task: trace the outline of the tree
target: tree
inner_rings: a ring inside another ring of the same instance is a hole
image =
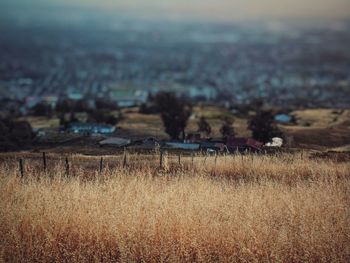
[[[165,129],[166,133],[173,139],[178,139],[182,131],[183,133],[188,121],[192,111],[191,107],[185,100],[181,100],[176,97],[174,93],[167,92],[163,92],[157,94],[155,98],[156,104],[161,114],[161,116]]]
[[[95,102],[96,108],[100,110],[104,110],[113,111],[119,110],[119,107],[117,103],[107,99],[96,99]]]
[[[220,129],[220,132],[224,138],[229,138],[227,137],[235,136],[235,132],[233,126],[234,121],[233,120],[232,118],[227,118],[229,117],[225,118],[224,122]]]
[[[208,123],[204,117],[201,117],[198,123],[197,122],[198,128],[198,132],[204,132],[208,137],[211,133],[211,127],[209,123]]]
[[[59,122],[60,126],[63,126],[65,130],[66,128],[67,130],[68,125],[68,121],[66,121],[65,116],[65,114],[64,113],[60,113],[59,116]]]
[[[159,113],[159,111],[157,107],[154,103],[145,103],[141,104],[141,105],[139,109],[139,113],[144,114],[155,114]]]
[[[75,116],[75,112],[73,111],[71,111],[69,119],[69,123],[79,122],[79,119]]]
[[[112,125],[114,126],[118,124],[118,118],[111,114],[110,114],[106,116],[105,123],[107,124]]]
[[[48,104],[44,102],[40,102],[33,107],[31,111],[34,116],[45,116],[49,118],[53,117],[52,116],[53,111],[51,106]]]
[[[260,110],[262,111],[258,111],[256,115],[250,120],[249,124],[249,128],[252,132],[253,138],[264,143],[266,143],[270,141],[273,137],[282,137],[282,133],[277,126],[274,120],[274,116],[271,111],[264,111]]]
[[[16,141],[21,143],[25,143],[29,142],[33,139],[34,135],[30,123],[26,121],[15,121],[14,123],[13,121],[11,132],[11,137],[13,141]]]
[[[34,137],[31,126],[28,122],[24,121],[15,121],[12,119],[0,119],[0,151],[16,150],[30,145]]]
[[[87,119],[91,122],[102,123],[113,125],[117,125],[117,124],[121,118],[122,117],[120,113],[118,117],[117,117],[110,113],[109,111],[105,110],[96,110],[94,111],[89,113],[89,118]]]
[[[62,100],[59,100],[57,104],[56,103],[55,111],[61,113],[68,113],[75,109],[74,108],[72,104],[73,104],[72,102],[66,99]]]

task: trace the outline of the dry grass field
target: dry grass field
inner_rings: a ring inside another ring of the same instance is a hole
[[[18,162],[10,155],[0,157],[0,261],[7,262],[350,262],[350,162],[335,163],[329,160],[312,160],[302,154],[271,156],[245,155],[210,157],[183,157],[180,165],[176,156],[165,157],[163,168],[159,168],[159,156],[133,155],[127,157],[127,165],[123,167],[123,156],[104,156],[103,171],[99,171],[99,158],[76,155],[69,157],[70,164],[69,177],[65,173],[65,164],[61,156],[49,155],[47,170],[43,171],[40,154],[21,154],[24,159],[24,178],[19,177]]]

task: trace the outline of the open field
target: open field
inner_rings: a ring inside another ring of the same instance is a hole
[[[305,109],[293,111],[289,114],[295,117],[296,122],[279,126],[284,133],[286,140],[286,146],[295,149],[305,149],[321,151],[347,151],[350,144],[350,110],[328,109]],[[77,138],[69,134],[58,133],[58,119],[47,119],[44,117],[26,117],[24,119],[30,122],[33,127],[38,128],[44,128],[46,135],[42,137],[38,138],[32,149],[40,150],[46,149],[50,151],[72,153],[82,153],[109,154],[106,151],[98,148],[98,138],[89,138],[85,137]],[[139,108],[131,108],[123,109],[123,114],[124,118],[117,124],[117,132],[112,136],[136,139],[154,137],[160,139],[167,139],[168,135],[165,133],[161,118],[158,114],[139,114]],[[249,119],[252,112],[247,115],[233,114],[228,110],[224,108],[216,106],[202,105],[193,108],[193,114],[189,120],[186,129],[186,133],[192,133],[198,131],[197,122],[202,115],[206,118],[212,129],[211,137],[221,137],[220,130],[224,118],[229,116],[233,118],[234,122],[233,126],[237,137],[251,137],[251,132],[248,128]]]
[[[350,162],[333,162],[329,160],[311,159],[305,154],[270,156],[246,155],[200,157],[182,156],[180,165],[176,156],[165,157],[162,168],[159,167],[159,155],[130,155],[124,168],[122,156],[104,156],[102,171],[99,171],[99,158],[76,155],[69,156],[70,165],[69,176],[67,176],[63,156],[53,154],[48,157],[47,170],[43,171],[42,161],[39,154],[25,153],[19,156],[24,159],[24,178],[19,177],[18,160],[9,154],[0,157],[0,261],[31,262],[299,262],[349,262],[350,258]]]
[[[296,118],[297,122],[296,125],[290,126],[283,126],[283,131],[293,139],[293,146],[295,147],[307,149],[315,149],[323,151],[327,150],[348,151],[346,146],[350,144],[350,110],[315,109],[304,110],[296,111],[292,113]]]

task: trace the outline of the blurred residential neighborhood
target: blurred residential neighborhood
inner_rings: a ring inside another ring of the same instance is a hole
[[[336,107],[345,108],[349,106],[350,88],[350,51],[348,47],[350,42],[349,24],[346,20],[343,27],[303,27],[297,24],[281,24],[277,29],[269,24],[235,24],[165,23],[128,21],[106,26],[113,23],[90,24],[68,27],[57,25],[17,25],[5,20],[1,28],[0,45],[0,90],[1,110],[15,108],[24,114],[38,103],[43,102],[55,106],[58,101],[64,99],[77,100],[96,98],[112,100],[122,107],[136,106],[146,102],[149,95],[155,94],[161,91],[173,91],[194,101],[214,102],[223,105],[237,105],[248,104],[257,99],[276,106],[301,107]]]

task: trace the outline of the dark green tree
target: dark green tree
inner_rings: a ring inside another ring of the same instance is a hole
[[[230,137],[235,136],[235,132],[233,126],[234,121],[233,120],[232,118],[227,118],[229,117],[225,118],[224,122],[221,127],[220,130],[221,135],[225,138],[226,138]]]
[[[264,111],[262,110],[257,112],[255,116],[251,119],[248,126],[252,133],[253,138],[264,143],[266,143],[270,141],[273,137],[283,137],[283,133],[281,131],[277,126],[274,120],[274,116],[271,111]]]
[[[21,142],[26,143],[24,142],[29,142],[33,139],[34,135],[32,128],[29,122],[25,121],[15,121],[14,123],[13,121],[11,132],[11,137],[13,141]]]
[[[53,113],[53,111],[50,105],[44,102],[40,102],[31,109],[31,113],[35,116],[45,116],[49,118],[51,118]]]
[[[66,99],[65,99],[58,101],[58,102],[55,108],[55,111],[59,113],[68,113],[75,109],[74,108],[73,102],[70,101]]]
[[[110,113],[110,111],[106,110],[96,110],[89,113],[88,121],[90,122],[103,123],[113,125],[117,125],[117,124],[122,117],[122,116],[119,112],[119,116],[117,117]]]
[[[79,119],[75,116],[75,112],[73,111],[70,112],[69,123],[79,122]]]
[[[210,125],[204,117],[202,116],[199,120],[197,124],[198,126],[198,132],[204,132],[208,137],[211,133],[211,127]]]
[[[119,110],[119,107],[117,103],[113,101],[106,99],[96,99],[95,101],[96,109],[103,110],[114,111]]]
[[[32,143],[34,136],[31,125],[25,121],[15,121],[12,119],[6,118],[8,119],[0,119],[0,151],[16,150],[24,148]]]
[[[59,122],[60,126],[64,127],[64,129],[67,129],[68,125],[68,121],[65,119],[65,115],[64,113],[60,113],[59,116]]]
[[[191,114],[192,110],[191,105],[182,99],[177,98],[174,93],[167,92],[163,92],[156,95],[155,100],[158,109],[159,109],[166,133],[173,139],[179,139],[180,134],[184,132],[188,120]]]

